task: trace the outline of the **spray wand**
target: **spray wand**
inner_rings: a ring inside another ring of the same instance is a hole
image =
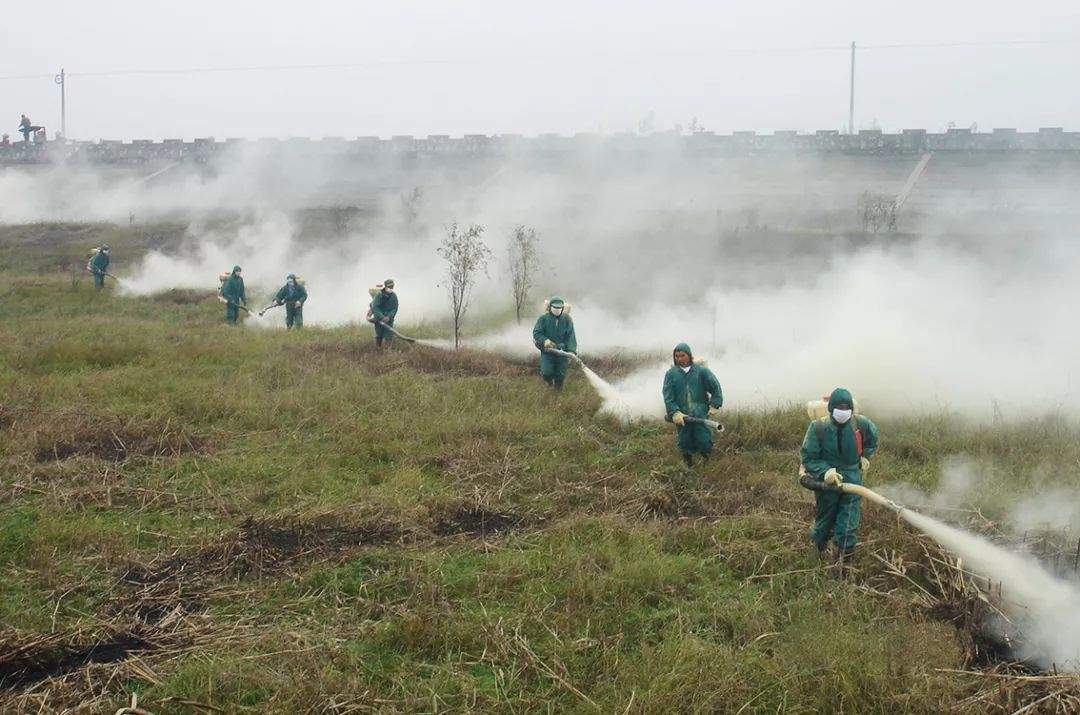
[[[123,280],[112,274],[106,271],[100,271],[101,274],[110,278],[112,278],[118,282],[123,282]],[[97,272],[88,265],[86,268],[87,271],[93,274]]]
[[[721,433],[725,431],[724,426],[719,422],[705,418],[701,418],[689,416],[684,416],[683,419],[684,424],[699,424]]]
[[[577,354],[555,348],[545,348],[544,351],[557,356],[571,359],[579,364],[583,364],[583,362]]]
[[[816,479],[807,472],[804,466],[800,465],[799,484],[809,490],[817,492],[842,492],[866,498],[870,501],[894,511],[898,514],[905,511],[905,507],[861,485],[843,482],[837,486],[829,486],[822,481]]]
[[[399,332],[386,322],[375,320],[370,310],[369,311],[366,319],[369,322],[376,325],[381,325],[386,329],[399,338],[407,342],[412,343],[419,342],[416,338],[409,337]]]
[[[230,301],[223,296],[219,295],[218,300],[228,305],[232,305],[243,311],[247,312],[248,314],[252,314],[252,311],[244,305]]]

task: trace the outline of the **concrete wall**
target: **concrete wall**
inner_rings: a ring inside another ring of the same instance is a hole
[[[665,132],[643,136],[629,133],[609,135],[581,134],[566,136],[547,134],[528,138],[517,135],[467,135],[455,139],[441,134],[419,139],[411,136],[373,137],[276,140],[212,139],[148,141],[53,142],[39,145],[16,142],[0,148],[0,164],[35,164],[70,161],[125,165],[171,163],[181,161],[203,163],[238,148],[249,146],[316,155],[363,159],[390,155],[437,156],[475,156],[554,155],[595,152],[648,154],[675,150],[689,154],[742,156],[775,153],[814,154],[897,155],[933,152],[1080,152],[1080,132],[1066,132],[1059,128],[1044,128],[1034,132],[1019,132],[1014,129],[995,129],[989,133],[974,133],[967,129],[952,129],[945,133],[929,133],[924,130],[906,130],[896,134],[867,129],[851,136],[831,129],[810,134],[737,132],[726,136],[704,131],[688,136]]]

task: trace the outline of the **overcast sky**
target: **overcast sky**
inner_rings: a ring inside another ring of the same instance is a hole
[[[646,117],[658,131],[696,120],[713,131],[842,128],[847,122],[850,41],[867,45],[1049,41],[1060,43],[1006,47],[866,48],[857,55],[856,128],[943,130],[951,121],[958,126],[1080,129],[1080,42],[1080,16],[1077,0],[1033,0],[1025,3],[910,0],[906,2],[769,0],[734,2],[552,0],[524,3],[507,0],[421,0],[268,2],[261,0],[159,2],[61,0],[9,15],[0,32],[0,76],[47,75],[36,79],[0,80],[0,111],[14,136],[20,112],[52,130],[59,128],[59,92],[49,76],[63,66],[68,72],[68,128],[72,138],[323,136],[611,132],[637,130]],[[360,68],[97,76],[78,75],[104,71],[360,63]]]

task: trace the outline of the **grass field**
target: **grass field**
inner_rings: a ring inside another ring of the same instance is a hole
[[[144,231],[105,225],[50,224],[0,228],[0,680],[0,705],[5,712],[113,712],[137,693],[140,706],[155,713],[188,712],[779,712],[1012,712],[1058,688],[1077,692],[1076,681],[1017,682],[973,626],[971,594],[942,582],[932,549],[889,514],[865,507],[859,567],[848,580],[836,580],[805,543],[813,499],[795,485],[794,466],[806,419],[796,408],[728,415],[717,458],[693,474],[681,470],[669,426],[624,426],[595,415],[600,402],[577,372],[558,396],[536,379],[533,366],[487,354],[416,347],[378,354],[360,326],[295,332],[229,329],[212,295],[178,290],[149,298],[121,298],[68,271],[102,237],[128,259],[151,245]],[[1073,484],[1080,475],[1080,446],[1074,426],[1059,418],[1015,425],[967,426],[933,415],[878,421],[884,441],[869,484],[897,481],[932,488],[944,459],[962,453],[997,464],[984,512],[991,519],[1039,463],[1052,480]]]

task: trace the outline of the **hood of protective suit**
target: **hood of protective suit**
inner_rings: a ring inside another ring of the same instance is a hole
[[[688,344],[684,343],[679,343],[674,347],[673,352],[673,363],[678,364],[675,360],[674,353],[679,352],[684,352],[691,357],[691,364],[694,364],[694,357],[692,352]]]
[[[854,400],[852,394],[847,389],[841,388],[836,388],[831,392],[828,402],[828,410],[830,414],[840,403],[845,403],[851,406],[854,411]]]

